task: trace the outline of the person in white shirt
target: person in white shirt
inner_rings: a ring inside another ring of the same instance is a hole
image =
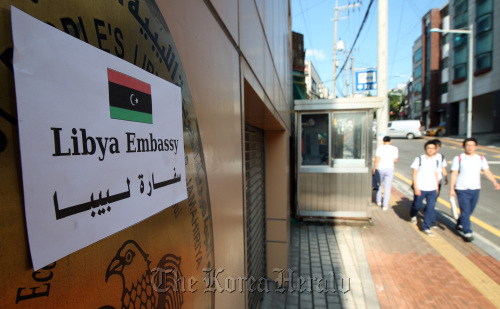
[[[427,203],[424,214],[424,221],[422,225],[424,233],[430,236],[434,236],[430,229],[432,221],[435,217],[435,205],[437,198],[439,187],[438,173],[441,166],[435,156],[436,152],[436,145],[434,141],[429,141],[424,144],[425,154],[415,158],[415,159],[411,165],[413,172],[412,179],[413,177],[414,200],[410,212],[411,222],[416,224],[417,220],[416,216],[418,212],[423,206],[424,198]]]
[[[391,192],[393,175],[394,175],[394,165],[397,161],[399,155],[398,148],[392,145],[391,144],[391,139],[388,135],[383,138],[383,145],[378,147],[376,150],[376,156],[373,168],[373,176],[378,169],[380,177],[380,185],[377,192],[376,197],[376,202],[378,206],[383,206],[384,211],[388,209]],[[384,183],[384,192],[383,204],[382,202],[382,183]]]
[[[473,232],[471,228],[470,218],[475,208],[479,198],[479,194],[481,186],[480,181],[480,173],[482,169],[485,175],[492,183],[496,190],[500,190],[500,184],[496,181],[495,177],[489,168],[486,158],[475,153],[477,146],[477,140],[473,138],[468,138],[463,141],[464,152],[453,159],[451,168],[450,191],[450,198],[457,196],[459,207],[461,212],[457,222],[456,229],[463,232],[463,237],[465,241],[469,242],[473,240]]]
[[[438,192],[438,198],[441,191],[442,184],[448,185],[448,176],[446,167],[448,166],[448,165],[444,156],[439,152],[442,142],[438,139],[433,139],[435,140],[431,140],[436,144],[436,152],[435,156],[439,163],[441,168],[439,169],[438,174],[439,183]],[[432,220],[432,228],[438,228],[437,223],[436,212],[434,212],[434,216]]]
[[[436,144],[436,152],[435,156],[440,164],[441,168],[440,168],[438,173],[439,185],[439,192],[441,191],[441,187],[444,179],[444,184],[447,185],[448,183],[448,176],[446,168],[448,166],[445,157],[439,152],[442,142],[438,139],[433,139],[435,140],[431,140]]]

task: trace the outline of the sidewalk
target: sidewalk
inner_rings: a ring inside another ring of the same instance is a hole
[[[370,206],[372,219],[370,223],[347,226],[329,223],[307,222],[292,222],[291,231],[291,250],[289,258],[290,268],[293,272],[291,289],[286,293],[269,293],[264,296],[263,308],[446,308],[500,308],[500,262],[487,254],[473,243],[465,243],[454,230],[452,222],[441,221],[442,216],[438,216],[439,224],[438,229],[432,229],[436,237],[430,237],[421,232],[422,217],[419,218],[418,226],[409,222],[409,208],[412,200],[393,187],[391,197],[390,210],[384,211],[378,206]],[[324,293],[325,289],[317,288],[318,279],[326,279],[328,285],[333,271],[338,286]],[[298,278],[313,278],[312,289],[308,289],[305,283],[302,287],[302,292],[298,292]]]

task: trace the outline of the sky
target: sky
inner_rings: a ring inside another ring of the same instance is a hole
[[[388,90],[395,88],[400,84],[407,83],[412,75],[412,49],[414,43],[422,33],[422,17],[433,8],[441,8],[448,0],[388,0]],[[331,94],[333,69],[333,49],[335,0],[291,0],[292,31],[304,34],[304,47],[306,51],[306,60],[311,60],[323,83],[328,86]],[[377,40],[378,0],[374,0],[352,53],[354,57],[354,69],[373,68],[377,67]],[[348,10],[338,11],[337,32],[337,41],[342,40],[346,47],[347,52],[351,49],[369,6],[371,0],[338,0],[338,8],[361,1],[361,6]],[[345,69],[349,69],[349,83],[351,79],[350,74],[351,61],[350,60],[336,81],[336,95],[343,98],[346,94],[345,87]],[[337,75],[346,58],[346,52],[337,52]],[[348,95],[351,95],[351,84],[348,88]]]

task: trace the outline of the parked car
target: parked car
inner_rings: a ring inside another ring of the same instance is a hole
[[[446,132],[446,122],[441,122],[438,126],[434,127],[428,129],[426,133],[429,136],[444,136]]]
[[[397,120],[393,121],[390,121],[388,124],[387,136],[394,137],[406,138],[408,139],[421,138],[422,136],[421,128],[421,124],[419,120]]]

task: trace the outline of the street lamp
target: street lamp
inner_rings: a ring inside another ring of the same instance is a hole
[[[457,29],[443,30],[438,28],[434,28],[430,29],[430,32],[448,33],[461,34],[465,34],[469,35],[469,57],[468,80],[468,99],[467,122],[467,138],[471,138],[472,116],[473,84],[473,56],[474,46],[473,37],[474,25],[471,23],[468,30],[464,29]]]

